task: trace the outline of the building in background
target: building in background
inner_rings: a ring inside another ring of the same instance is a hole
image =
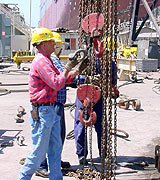
[[[10,37],[11,31],[11,21],[8,17],[7,19],[4,14],[0,14],[0,33],[1,31],[0,38],[0,57],[5,56],[10,56],[11,52],[11,35]]]
[[[30,39],[31,35],[31,30],[30,26],[26,24],[24,17],[21,12],[20,12],[17,4],[4,4],[0,3],[0,57],[4,58],[5,57],[9,59],[12,58],[13,52],[15,52],[21,49],[21,50],[25,51],[30,49],[29,44]]]

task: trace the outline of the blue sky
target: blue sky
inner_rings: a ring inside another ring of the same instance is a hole
[[[20,10],[21,13],[24,14],[25,20],[29,25],[30,21],[30,0],[0,0],[0,3],[11,4],[11,3],[14,4],[14,3],[18,4],[18,6]],[[32,27],[38,27],[38,22],[40,18],[40,0],[31,0],[32,4],[32,12],[31,23]]]

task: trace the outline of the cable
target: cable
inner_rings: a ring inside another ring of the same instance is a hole
[[[158,86],[155,86],[152,88],[153,92],[154,92],[159,95],[160,95],[160,86],[156,85]]]
[[[26,89],[22,89],[20,90],[10,90],[11,94],[13,91],[13,93],[18,92],[28,92],[30,90]]]
[[[4,84],[0,82],[0,86],[17,86],[24,85],[28,85],[28,83],[19,83],[11,84],[13,83],[9,84]]]
[[[28,92],[28,89],[15,90],[1,89],[0,90],[0,96],[5,95],[12,93],[21,92]]]
[[[11,92],[6,89],[0,89],[0,96],[9,94]]]
[[[14,75],[16,74],[11,74],[11,72],[18,73],[25,75],[28,75],[28,73],[25,73],[23,72],[27,70],[9,70],[7,71],[0,71],[0,73],[10,75]]]
[[[76,104],[74,103],[65,103],[64,106],[64,108],[69,108],[73,106],[74,105]]]
[[[116,135],[117,137],[120,137],[120,138],[127,139],[129,137],[129,134],[123,130],[117,129],[117,132],[123,133],[123,134],[119,134],[117,133],[116,134],[113,132],[114,129],[111,129],[112,130],[111,135]],[[74,134],[74,130],[70,131],[67,135],[66,138],[67,140],[72,140],[75,139],[75,134]],[[124,134],[124,135],[123,135]]]

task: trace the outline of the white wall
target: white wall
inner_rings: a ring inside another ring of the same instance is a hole
[[[16,51],[21,50],[19,49],[24,50],[29,50],[28,47],[29,49],[28,44],[28,38],[24,35],[14,35],[16,36],[12,36],[11,41],[11,51],[15,50]]]

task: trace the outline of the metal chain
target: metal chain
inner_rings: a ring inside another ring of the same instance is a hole
[[[90,43],[92,44],[90,44],[91,48],[91,84],[93,84],[93,81],[95,73],[96,64],[96,60],[95,56],[93,52],[93,46],[92,42],[93,44],[92,40]],[[93,120],[93,116],[91,116],[91,125],[89,129],[89,144],[90,158],[92,166],[94,165],[92,154],[93,150],[92,152],[92,136],[93,124],[92,126]],[[92,91],[91,106],[91,114],[93,113],[93,109],[94,103],[93,104],[94,98],[94,87],[92,87]],[[91,12],[96,12],[96,3],[97,1],[94,2],[94,4],[92,0],[91,2]]]
[[[79,3],[79,14],[78,18],[79,16],[78,21],[78,30],[79,28],[78,35],[78,47],[81,48],[82,46],[82,40],[83,34],[81,25],[82,15],[82,6],[83,0],[80,0]],[[77,88],[80,84],[80,77],[78,74],[77,83]]]
[[[113,171],[114,171],[113,175],[113,179],[116,180],[116,172],[117,164],[116,166],[117,162],[117,135],[116,137],[117,131],[117,102],[116,95],[115,95],[118,88],[117,85],[117,78],[116,80],[117,75],[117,71],[115,68],[114,75],[114,79],[116,82],[115,86],[114,87],[114,108],[113,106],[114,110],[114,128],[113,126],[114,132],[114,148],[113,165]],[[117,47],[118,49],[117,45],[118,41],[117,43],[118,31],[118,22],[117,17],[118,11],[117,13],[118,4],[118,0],[114,0],[114,58],[116,68],[117,66]]]
[[[87,149],[87,125],[85,122],[85,132],[84,147],[84,157],[83,170],[83,174],[85,174],[84,170],[85,172],[84,165],[86,160],[86,156],[87,152],[86,153]],[[90,1],[91,0],[87,1],[83,4],[84,13],[83,14],[83,18],[89,14],[91,10],[91,6]],[[90,65],[88,66],[91,66],[91,45],[89,42],[88,50],[90,62]],[[85,107],[85,119],[87,122],[87,107]],[[86,81],[88,79],[88,75],[86,71],[85,76]],[[89,24],[89,19],[88,22],[88,30],[90,25]],[[88,88],[86,88],[86,96],[88,92],[87,91]],[[91,116],[91,120],[93,119]]]
[[[106,48],[104,48],[103,51],[103,57],[100,59],[101,63],[101,70],[102,82],[101,86],[103,102],[103,111],[102,126],[102,130],[101,147],[101,160],[102,164],[101,177],[103,180],[105,177],[105,163],[106,151],[105,153],[106,147],[106,128],[107,116],[106,112],[107,106],[107,100],[106,102],[107,94],[106,89],[107,83],[106,79],[107,63],[107,57]],[[107,5],[106,1],[103,1],[103,12],[102,12],[104,16],[104,24],[105,24],[103,28],[103,36],[104,44],[106,43],[105,38],[107,38],[107,30],[106,32],[107,27],[106,20],[108,15],[107,12]]]
[[[102,165],[101,172],[96,171],[99,179],[106,179],[108,180],[113,178],[115,179],[116,164],[117,142],[116,136],[114,136],[114,148],[112,145],[112,129],[114,129],[114,135],[117,131],[117,115],[116,98],[112,104],[112,80],[113,82],[112,75],[112,57],[117,65],[117,37],[118,33],[117,10],[117,0],[80,0],[79,5],[79,47],[83,46],[84,39],[86,36],[89,40],[89,35],[86,35],[82,29],[81,24],[83,18],[91,13],[95,12],[102,13],[104,17],[103,38],[104,47],[103,52],[103,57],[99,59],[101,63],[100,65],[101,75],[101,84],[100,86],[102,94],[103,106],[102,130],[101,149],[101,159]],[[93,84],[94,77],[96,68],[96,58],[93,52],[93,45],[91,37],[89,42],[88,43],[88,51],[90,63],[89,68],[92,71],[90,72],[91,78],[91,83]],[[92,179],[96,177],[95,174],[91,173],[91,168],[89,171],[91,175],[87,175],[86,171],[88,171],[84,165],[83,168],[83,172],[79,171],[79,175],[78,175],[80,179]],[[92,151],[92,124],[89,130],[89,147],[91,162],[93,166]],[[86,156],[87,138],[87,126],[85,126],[85,141],[84,139],[85,149],[84,156]],[[93,111],[93,105],[94,91],[92,91],[91,115]],[[89,76],[88,72],[85,72],[85,77],[86,77],[85,81],[86,83]],[[112,156],[114,153],[114,157],[113,164],[114,172],[112,172]],[[85,111],[86,121],[87,119],[87,108]],[[116,92],[117,86],[116,84],[114,93]],[[113,56],[113,45],[114,47],[114,58]],[[94,117],[90,117],[92,122],[93,118]],[[116,72],[114,72],[114,76],[116,76]],[[88,29],[90,25],[88,22]],[[114,122],[112,123],[113,118],[114,118]],[[112,43],[114,39],[114,44]],[[113,148],[115,149],[113,153]],[[110,41],[107,39],[110,38]]]
[[[108,18],[109,26],[109,39],[110,39],[108,43],[110,48],[109,47],[108,66],[109,71],[108,76],[108,108],[108,116],[107,133],[108,131],[107,140],[107,159],[106,163],[108,168],[107,170],[107,174],[106,176],[108,180],[111,179],[112,175],[112,134],[111,136],[112,128],[112,57],[113,51],[112,47],[113,31],[113,0],[110,0],[109,3],[109,20]]]

